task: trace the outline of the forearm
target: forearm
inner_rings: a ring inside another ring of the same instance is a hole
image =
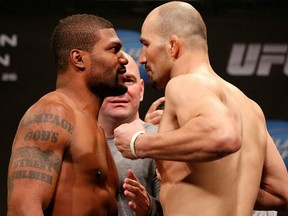
[[[255,206],[259,209],[264,209],[262,208],[280,210],[284,209],[288,209],[288,176],[287,169],[282,158],[273,141],[270,135],[267,132],[268,142],[266,152],[266,157],[264,163],[261,182],[261,186],[259,190],[257,201]]]
[[[159,132],[156,134],[148,134],[140,135],[136,140],[135,145],[136,153],[139,158],[151,158],[163,160],[186,161],[190,161],[201,162],[215,160],[221,158],[238,150],[239,148],[239,140],[226,136],[220,137],[212,134],[208,132],[207,133],[203,131],[199,134],[198,131],[192,131],[187,128],[182,127],[182,128],[173,131],[165,132]],[[236,144],[234,149],[234,143]]]

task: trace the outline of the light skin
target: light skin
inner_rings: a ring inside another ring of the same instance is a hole
[[[157,134],[140,134],[135,143],[136,155],[140,158],[154,158],[162,180],[161,184],[160,199],[165,215],[170,216],[174,215],[229,216],[251,216],[256,199],[256,208],[281,209],[287,209],[288,191],[288,178],[285,165],[270,136],[267,131],[265,117],[260,107],[246,96],[238,89],[218,76],[213,70],[209,62],[206,32],[206,27],[199,13],[189,3],[179,2],[169,2],[153,10],[146,18],[142,26],[141,39],[143,46],[139,61],[145,67],[153,85],[158,88],[165,88],[165,108]],[[131,137],[136,131],[143,130],[142,126],[136,122],[119,126],[115,131],[115,144],[124,157],[136,159],[132,154],[129,146]]]
[[[71,49],[68,53],[66,65],[59,68],[56,84],[56,90],[45,95],[27,110],[20,122],[13,144],[8,174],[8,216],[35,215],[61,215],[117,215],[117,207],[116,196],[118,189],[118,175],[114,161],[108,147],[104,133],[98,125],[97,118],[104,94],[97,94],[97,86],[101,85],[110,94],[115,92],[115,86],[122,86],[121,94],[126,91],[124,81],[125,65],[129,62],[121,50],[122,45],[113,27],[95,28],[91,36],[99,38],[90,51],[85,51],[76,47]],[[83,26],[87,24],[79,22]]]
[[[126,77],[125,84],[128,89],[126,93],[120,96],[116,96],[106,97],[103,102],[100,112],[99,117],[99,121],[104,129],[105,133],[107,137],[114,135],[114,129],[124,123],[131,122],[140,119],[138,111],[139,109],[140,103],[143,99],[144,91],[144,81],[140,77],[140,75],[137,63],[132,59],[132,57],[125,54],[129,62],[126,66],[126,70],[125,77]]]
[[[153,102],[149,108],[145,116],[145,121],[148,122],[149,122],[155,125],[159,125],[163,114],[163,109],[159,110],[158,107],[165,102],[165,97],[161,97]],[[269,215],[272,214],[270,211],[255,211],[254,210],[253,215],[265,215],[269,213]],[[274,182],[276,185],[282,182],[277,180],[277,178],[275,178],[276,182],[275,180]],[[273,211],[273,215],[278,213]],[[161,179],[161,177],[159,174],[158,178]],[[273,187],[273,185],[270,185],[270,188]],[[271,142],[270,142],[271,144],[273,143]],[[283,185],[283,182],[282,183]]]
[[[143,124],[143,121],[139,117],[138,109],[139,110],[140,103],[143,99],[144,91],[144,81],[140,78],[140,74],[139,69],[137,64],[129,54],[125,54],[129,62],[126,67],[127,72],[125,74],[126,78],[125,83],[128,89],[126,93],[120,96],[106,97],[104,100],[100,110],[98,119],[101,126],[104,130],[106,137],[114,136],[114,129],[124,123],[128,123],[136,120]],[[124,190],[124,194],[132,200],[128,204],[133,211],[135,215],[140,216],[144,216],[148,213],[150,206],[150,200],[147,192],[144,186],[139,182],[137,178],[131,170],[127,170],[127,177],[124,181],[124,183],[122,186]]]

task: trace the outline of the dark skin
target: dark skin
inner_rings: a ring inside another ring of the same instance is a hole
[[[113,28],[99,30],[100,38],[91,53],[75,49],[70,51],[70,61],[66,70],[57,77],[56,90],[44,96],[27,110],[20,123],[13,144],[8,174],[8,215],[45,215],[74,215],[117,215],[117,206],[116,197],[118,190],[118,175],[114,161],[107,145],[106,139],[102,129],[98,126],[97,117],[102,101],[103,96],[91,91],[89,85],[95,85],[107,83],[107,90],[117,84],[123,84],[124,79],[125,67],[128,61],[120,50],[122,45]],[[98,78],[94,82],[88,81],[94,76]],[[106,66],[100,68],[100,64]]]

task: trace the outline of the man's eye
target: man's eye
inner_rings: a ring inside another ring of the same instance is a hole
[[[118,52],[120,51],[121,47],[116,46],[111,48],[113,52],[117,53]]]
[[[135,81],[132,79],[126,78],[125,82],[128,83],[133,83]]]

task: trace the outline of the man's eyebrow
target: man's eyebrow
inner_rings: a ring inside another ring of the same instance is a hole
[[[126,76],[125,74],[126,78],[132,78],[136,79],[136,76],[132,74],[126,74]]]
[[[113,46],[118,46],[122,47],[122,42],[119,40],[113,40],[112,42],[111,40],[109,44]]]

